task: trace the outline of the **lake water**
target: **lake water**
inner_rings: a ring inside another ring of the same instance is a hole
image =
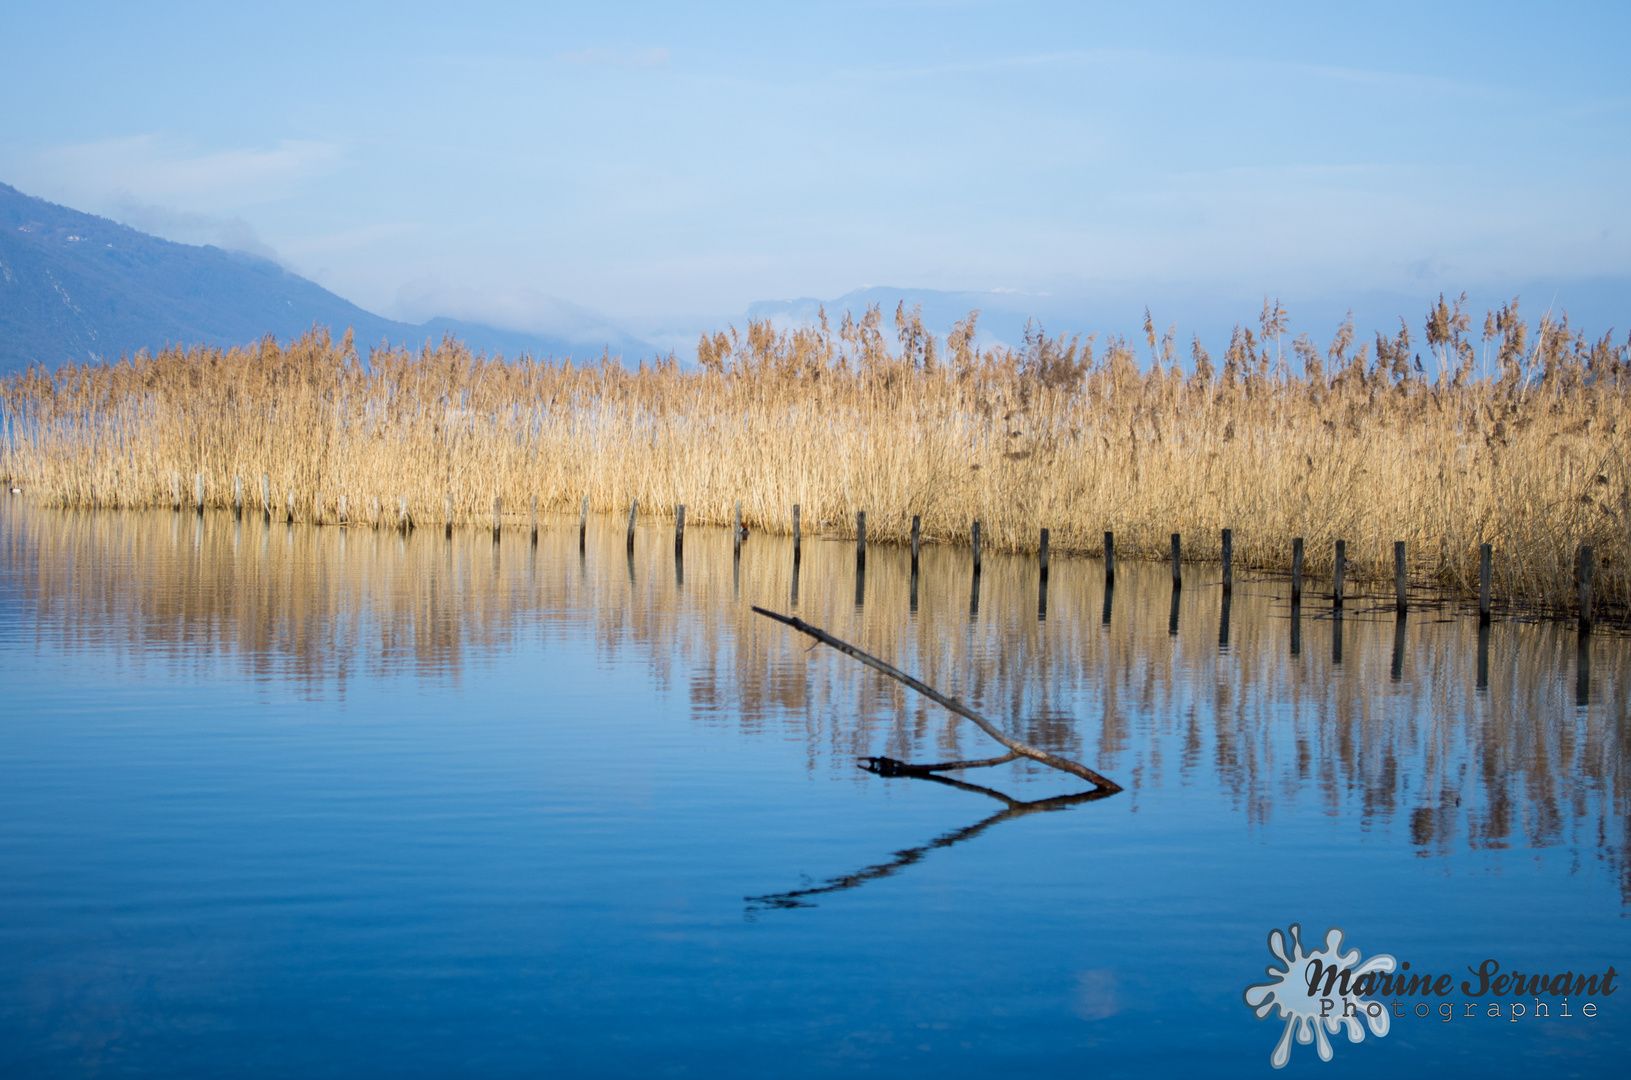
[[[387,533],[169,513],[62,513],[5,498],[0,512],[0,1076],[112,1076],[1266,1076],[1286,1021],[1256,1018],[1242,994],[1274,962],[1267,936],[1296,922],[1308,950],[1339,926],[1349,947],[1455,977],[1449,996],[1405,999],[1385,1036],[1332,1036],[1334,1060],[1292,1044],[1287,1075],[1622,1076],[1631,1044],[1631,992],[1537,998],[1460,991],[1486,958],[1527,975],[1631,970],[1631,738],[1627,641],[1557,625],[1498,622],[1481,639],[1475,613],[1424,602],[1401,627],[1378,597],[1359,597],[1338,622],[1314,584],[1295,623],[1283,580],[1238,580],[1225,625],[1217,568],[1192,567],[1174,605],[1167,568],[1124,564],[1110,604],[1098,561],[1057,558],[1042,608],[1034,559],[989,557],[976,590],[968,550],[926,547],[914,596],[905,551],[874,546],[859,583],[851,544],[806,538],[795,602],[791,543],[753,535],[734,561],[728,530],[690,529],[679,568],[668,523],[643,524],[629,558],[620,521],[592,521],[581,557],[575,521],[547,523],[534,550],[523,533]],[[860,755],[931,761],[998,753],[975,728],[828,648],[751,613],[752,603],[796,614],[959,697],[1029,741],[1086,762],[1127,789],[1096,801],[1062,773],[1019,763],[963,774],[989,792],[859,770]]]

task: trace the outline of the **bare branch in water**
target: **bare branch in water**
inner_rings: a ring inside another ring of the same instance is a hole
[[[916,766],[886,758],[869,760],[888,764],[872,770],[897,769],[892,775],[912,774],[927,775],[933,771],[995,765],[1023,756],[1088,781],[1102,794],[1113,794],[1122,790],[1121,786],[1082,764],[1023,743],[1005,734],[991,722],[955,699],[947,697],[889,664],[797,618],[783,615],[755,606],[754,611],[812,637],[898,681],[958,715],[971,721],[988,735],[1011,751],[1010,755],[985,760]]]

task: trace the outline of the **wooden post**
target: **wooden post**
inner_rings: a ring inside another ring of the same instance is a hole
[[[323,524],[323,511],[324,505],[323,494],[320,490],[314,493],[313,508],[313,523],[319,526]]]
[[[857,534],[856,541],[856,558],[858,567],[864,568],[866,560],[866,515],[864,511],[858,511],[856,521]]]
[[[538,498],[535,494],[531,499],[530,516],[530,539],[532,544],[536,546],[538,538]]]
[[[243,512],[243,484],[241,475],[235,475],[234,480],[233,505],[235,517],[241,520]]]
[[[1344,601],[1346,561],[1345,551],[1346,545],[1344,540],[1335,540],[1335,556],[1333,580],[1333,607],[1338,609],[1342,608]]]
[[[378,496],[374,496],[371,501],[371,523],[373,528],[378,529],[382,526],[382,511],[381,502]]]
[[[734,504],[733,527],[733,551],[739,556],[742,537],[742,524],[741,501],[737,499]]]
[[[1171,537],[1171,572],[1174,589],[1181,588],[1182,582],[1181,557],[1181,534],[1175,532]]]
[[[1579,633],[1590,633],[1593,628],[1592,605],[1592,596],[1594,561],[1594,548],[1587,544],[1579,549],[1578,562],[1578,579]]]
[[[683,554],[683,549],[686,509],[684,504],[678,504],[676,508],[675,521],[675,553],[678,557]]]
[[[204,479],[202,473],[195,473],[194,498],[195,510],[201,516],[204,510],[205,492]]]
[[[918,569],[919,563],[921,536],[921,520],[920,515],[913,515],[911,523],[911,536],[910,545],[911,571],[915,574]]]
[[[638,500],[631,500],[631,504],[628,521],[626,539],[626,547],[628,552],[632,553],[634,547]]]
[[[496,543],[500,540],[501,531],[502,497],[494,495],[492,506],[493,519],[492,532],[493,538]]]
[[[1224,528],[1221,535],[1222,549],[1222,586],[1223,594],[1226,598],[1232,595],[1233,575],[1233,566],[1232,529]]]
[[[1294,606],[1300,604],[1303,580],[1304,546],[1304,539],[1296,536],[1293,540],[1292,565],[1291,602]]]
[[[408,511],[407,501],[405,495],[399,495],[398,516],[398,526],[404,533],[408,532],[411,526]]]
[[[1050,549],[1050,530],[1043,527],[1040,531],[1039,554],[1039,572],[1041,581],[1046,582],[1049,576]]]
[[[1485,543],[1480,546],[1480,571],[1479,611],[1481,624],[1488,624],[1491,620],[1491,578],[1492,544]]]
[[[1407,608],[1407,581],[1406,558],[1406,541],[1395,541],[1394,548],[1394,568],[1396,599],[1396,612],[1400,615],[1406,614]]]
[[[261,492],[263,512],[266,521],[270,522],[272,514],[272,499],[269,475],[263,473],[261,479]]]
[[[285,509],[287,522],[292,523],[296,520],[296,498],[294,490],[290,489],[286,494]]]
[[[349,524],[348,509],[348,498],[344,495],[339,496],[337,512],[338,518],[338,523],[343,525]]]
[[[1115,545],[1113,532],[1107,530],[1104,535],[1104,548],[1105,578],[1107,585],[1113,585],[1115,578]]]
[[[579,548],[581,554],[585,553],[586,545],[586,541],[587,519],[589,507],[589,499],[586,495],[583,500],[580,521]]]
[[[981,535],[981,523],[977,520],[972,523],[971,537],[973,560],[973,571],[977,575],[981,572],[982,566]]]
[[[795,569],[799,564],[801,559],[801,528],[800,505],[795,503],[792,508],[793,553]]]
[[[445,496],[444,501],[444,518],[445,520],[444,531],[445,538],[451,539],[453,531],[453,518],[454,502],[452,493],[448,492]]]

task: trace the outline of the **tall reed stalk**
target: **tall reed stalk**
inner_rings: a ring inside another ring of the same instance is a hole
[[[625,367],[482,358],[451,339],[416,352],[380,347],[363,363],[352,344],[318,329],[295,341],[231,349],[195,348],[15,375],[0,385],[0,470],[48,505],[145,507],[191,498],[193,474],[202,473],[209,505],[228,506],[238,475],[251,511],[261,510],[261,474],[267,474],[277,513],[334,515],[343,495],[357,524],[378,500],[389,525],[403,497],[416,524],[441,524],[450,493],[455,524],[489,524],[495,495],[508,507],[574,511],[586,495],[596,510],[668,514],[682,502],[692,522],[727,523],[739,498],[748,526],[786,532],[795,502],[809,521],[844,535],[864,509],[873,541],[905,540],[916,514],[928,539],[961,540],[977,518],[994,548],[1029,551],[1045,525],[1056,551],[1098,554],[1108,528],[1125,556],[1164,557],[1171,532],[1184,532],[1186,553],[1215,558],[1220,528],[1233,528],[1238,565],[1286,569],[1294,536],[1306,537],[1310,572],[1330,568],[1333,540],[1346,539],[1351,574],[1389,578],[1394,540],[1406,540],[1414,574],[1453,590],[1476,590],[1479,544],[1494,545],[1497,594],[1535,608],[1562,610],[1572,604],[1576,548],[1595,546],[1598,602],[1624,610],[1631,599],[1630,345],[1587,341],[1548,315],[1531,328],[1513,302],[1488,316],[1478,343],[1460,304],[1441,301],[1427,317],[1425,363],[1407,327],[1355,349],[1351,319],[1323,350],[1305,335],[1286,344],[1284,310],[1267,304],[1256,330],[1237,328],[1219,366],[1196,341],[1187,373],[1147,319],[1148,365],[1125,339],[1052,339],[1033,331],[1019,349],[975,347],[976,311],[942,342],[902,307],[888,341],[881,312],[783,331],[761,321],[702,339],[695,370],[669,359]]]

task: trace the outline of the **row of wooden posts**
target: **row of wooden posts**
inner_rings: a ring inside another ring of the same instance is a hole
[[[1592,630],[1594,548],[1588,545],[1580,547],[1577,558],[1578,618],[1581,632]],[[1479,587],[1479,616],[1484,624],[1491,620],[1491,543],[1480,546]],[[1395,610],[1402,617],[1407,611],[1406,541],[1394,542]],[[1345,601],[1346,540],[1334,540],[1332,605],[1340,611]],[[1222,588],[1225,597],[1233,594],[1233,530],[1221,530]],[[1303,582],[1304,538],[1293,538],[1291,603],[1300,606]],[[1178,532],[1171,534],[1171,574],[1174,591],[1182,588],[1182,537]],[[856,514],[856,566],[864,571],[867,548],[866,512]],[[1116,568],[1114,532],[1104,532],[1104,570],[1106,583],[1114,585]],[[974,575],[982,572],[982,523],[977,520],[971,524],[970,537]],[[1050,531],[1042,527],[1039,539],[1039,571],[1042,583],[1047,583],[1050,566]],[[915,514],[911,520],[910,551],[912,574],[918,571],[921,543],[921,517]],[[793,563],[798,567],[802,557],[801,514],[798,503],[792,506]],[[733,508],[733,549],[738,556],[746,532],[742,524],[742,504],[738,500]],[[680,503],[675,510],[675,553],[683,554],[686,507]],[[268,522],[274,515],[270,477],[261,475],[262,508]],[[633,551],[639,500],[631,500],[627,528],[627,549]],[[583,498],[579,529],[579,551],[586,549],[589,498]],[[195,474],[194,501],[197,512],[202,515],[206,501],[203,474]],[[405,531],[413,528],[405,497],[398,497],[397,527]],[[503,500],[494,496],[492,530],[495,541],[501,536]],[[233,510],[241,518],[244,507],[242,476],[234,477]],[[538,536],[538,498],[533,496],[530,511],[531,541],[536,544]],[[315,524],[323,524],[324,499],[320,492],[314,495]],[[446,496],[446,536],[452,537],[453,495]],[[294,521],[296,498],[291,490],[283,507],[289,521]],[[338,497],[338,522],[349,522],[346,496]],[[376,527],[382,523],[380,499],[373,499],[370,517]],[[171,484],[176,510],[181,508],[179,481]]]

